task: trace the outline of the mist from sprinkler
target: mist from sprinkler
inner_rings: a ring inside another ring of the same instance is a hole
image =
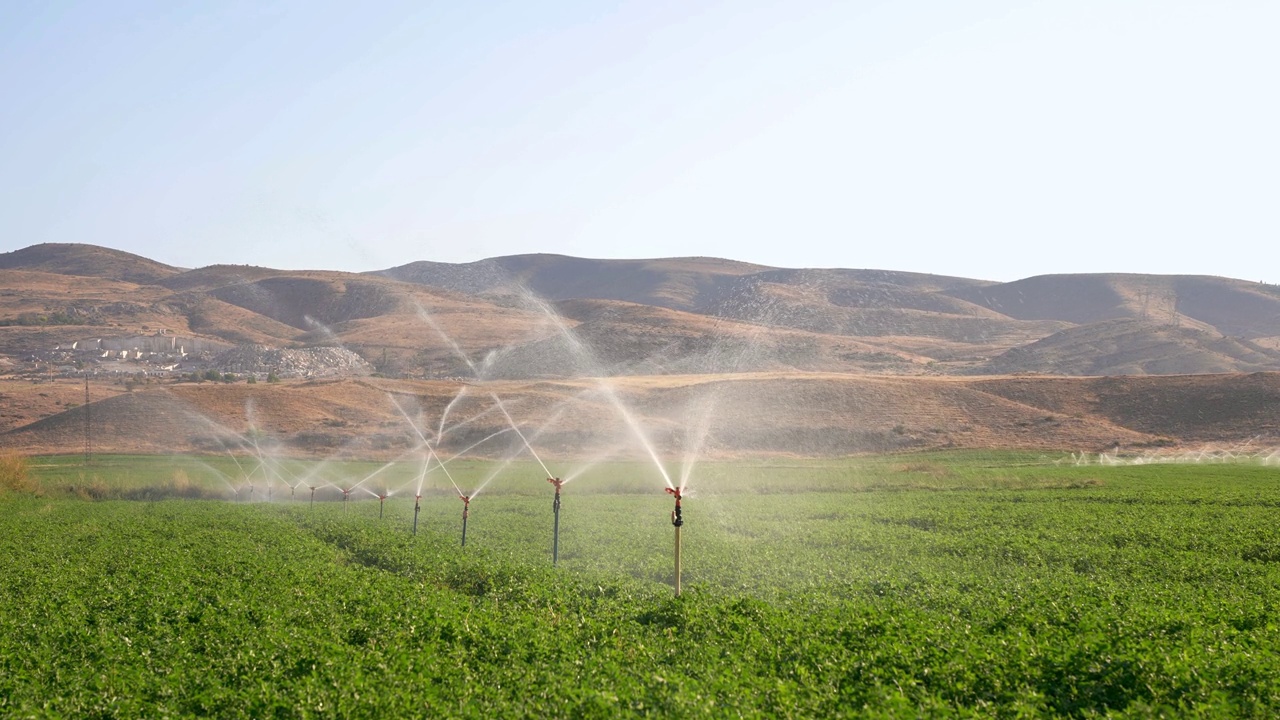
[[[630,431],[648,455],[668,488],[676,487],[660,459],[654,446],[634,415],[623,401],[612,384],[608,382],[592,352],[572,331],[560,315],[545,302],[526,288],[522,288],[526,300],[543,313],[569,345],[572,351],[580,360],[596,369],[594,380],[601,393],[619,414]]]

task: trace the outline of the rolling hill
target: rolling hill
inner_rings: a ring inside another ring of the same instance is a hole
[[[126,253],[87,245],[41,245],[0,255],[0,377],[27,382],[98,372],[93,404],[114,421],[117,445],[130,448],[161,428],[186,434],[148,442],[207,450],[220,441],[190,418],[214,418],[219,426],[243,424],[246,403],[255,405],[276,431],[307,452],[391,452],[406,442],[388,394],[404,398],[428,416],[441,411],[464,382],[480,377],[511,395],[514,414],[531,419],[573,403],[574,417],[542,438],[564,452],[610,452],[608,438],[620,436],[615,411],[587,377],[612,377],[667,452],[687,446],[690,421],[709,402],[718,409],[704,423],[710,451],[813,454],[991,445],[1092,448],[1224,440],[1239,433],[1274,434],[1275,371],[1280,371],[1280,288],[1226,278],[1097,274],[1041,276],[1008,283],[880,270],[770,268],[715,258],[597,260],[550,255],[512,256],[459,265],[423,261],[374,273],[295,271],[228,265],[182,270]],[[196,385],[152,378],[129,393],[119,384],[142,371],[202,372],[220,357],[260,370],[277,349],[327,345],[352,349],[366,361],[343,362],[328,380],[293,381],[278,386]],[[0,420],[5,445],[50,448],[71,442],[76,432],[75,388],[33,395],[12,389],[14,411]],[[103,347],[163,346],[210,349],[147,363],[140,352],[103,352]],[[344,368],[371,366],[375,378],[343,377]],[[490,419],[459,436],[498,429]],[[228,345],[259,346],[220,354]]]

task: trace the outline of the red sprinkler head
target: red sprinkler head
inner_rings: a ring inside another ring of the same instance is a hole
[[[671,518],[673,526],[677,528],[681,527],[683,523],[681,503],[682,497],[681,491],[677,488],[667,488],[666,493],[675,496],[675,508],[672,513]]]
[[[563,485],[565,481],[559,478],[547,478],[547,481],[555,487],[557,492],[559,492]]]

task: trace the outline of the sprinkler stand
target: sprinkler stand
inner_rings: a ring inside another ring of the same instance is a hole
[[[683,524],[681,501],[682,495],[680,489],[667,488],[666,492],[674,496],[675,500],[675,507],[671,515],[671,519],[675,534],[674,573],[675,594],[678,598],[681,594],[681,528]]]
[[[348,511],[348,504],[350,493],[350,489],[342,489],[343,496],[343,500],[344,516]]]
[[[415,500],[413,526],[413,534],[415,537],[417,533],[418,519],[420,508],[421,495],[416,495]]]
[[[464,507],[462,515],[462,527],[461,546],[465,548],[467,529],[467,523],[469,515],[469,505],[471,498],[470,496],[460,494],[459,497],[464,503]]]
[[[314,495],[317,488],[314,486],[308,486],[310,490],[310,503],[309,508],[313,510],[314,506]]]
[[[379,520],[383,519],[385,499],[387,498],[387,495],[378,495],[380,501]]]
[[[557,478],[548,478],[548,482],[552,484],[555,488],[555,492],[553,504],[554,523],[553,528],[553,566],[558,565],[558,541],[561,501],[561,489],[564,483],[563,479]]]

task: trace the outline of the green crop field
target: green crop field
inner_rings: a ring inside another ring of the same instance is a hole
[[[33,458],[29,469],[44,494],[8,493],[0,503],[0,717],[613,717],[621,715],[797,717],[1276,716],[1280,703],[1280,468],[1243,463],[1082,467],[1035,455],[956,453],[845,460],[706,464],[694,475],[684,507],[683,597],[673,597],[671,500],[652,467],[624,462],[596,466],[564,488],[559,567],[551,567],[551,489],[537,464],[512,464],[472,501],[466,548],[459,547],[462,503],[436,474],[427,477],[417,536],[412,535],[415,465],[387,467],[367,487],[405,488],[381,505],[371,494],[348,504],[330,487],[311,505],[305,485],[290,502],[288,486],[257,481],[252,501],[236,481],[255,470],[230,459],[102,457],[87,469],[71,458]],[[278,466],[278,476],[337,484],[378,471],[378,463]],[[452,467],[455,482],[469,492],[497,468],[477,461]]]

